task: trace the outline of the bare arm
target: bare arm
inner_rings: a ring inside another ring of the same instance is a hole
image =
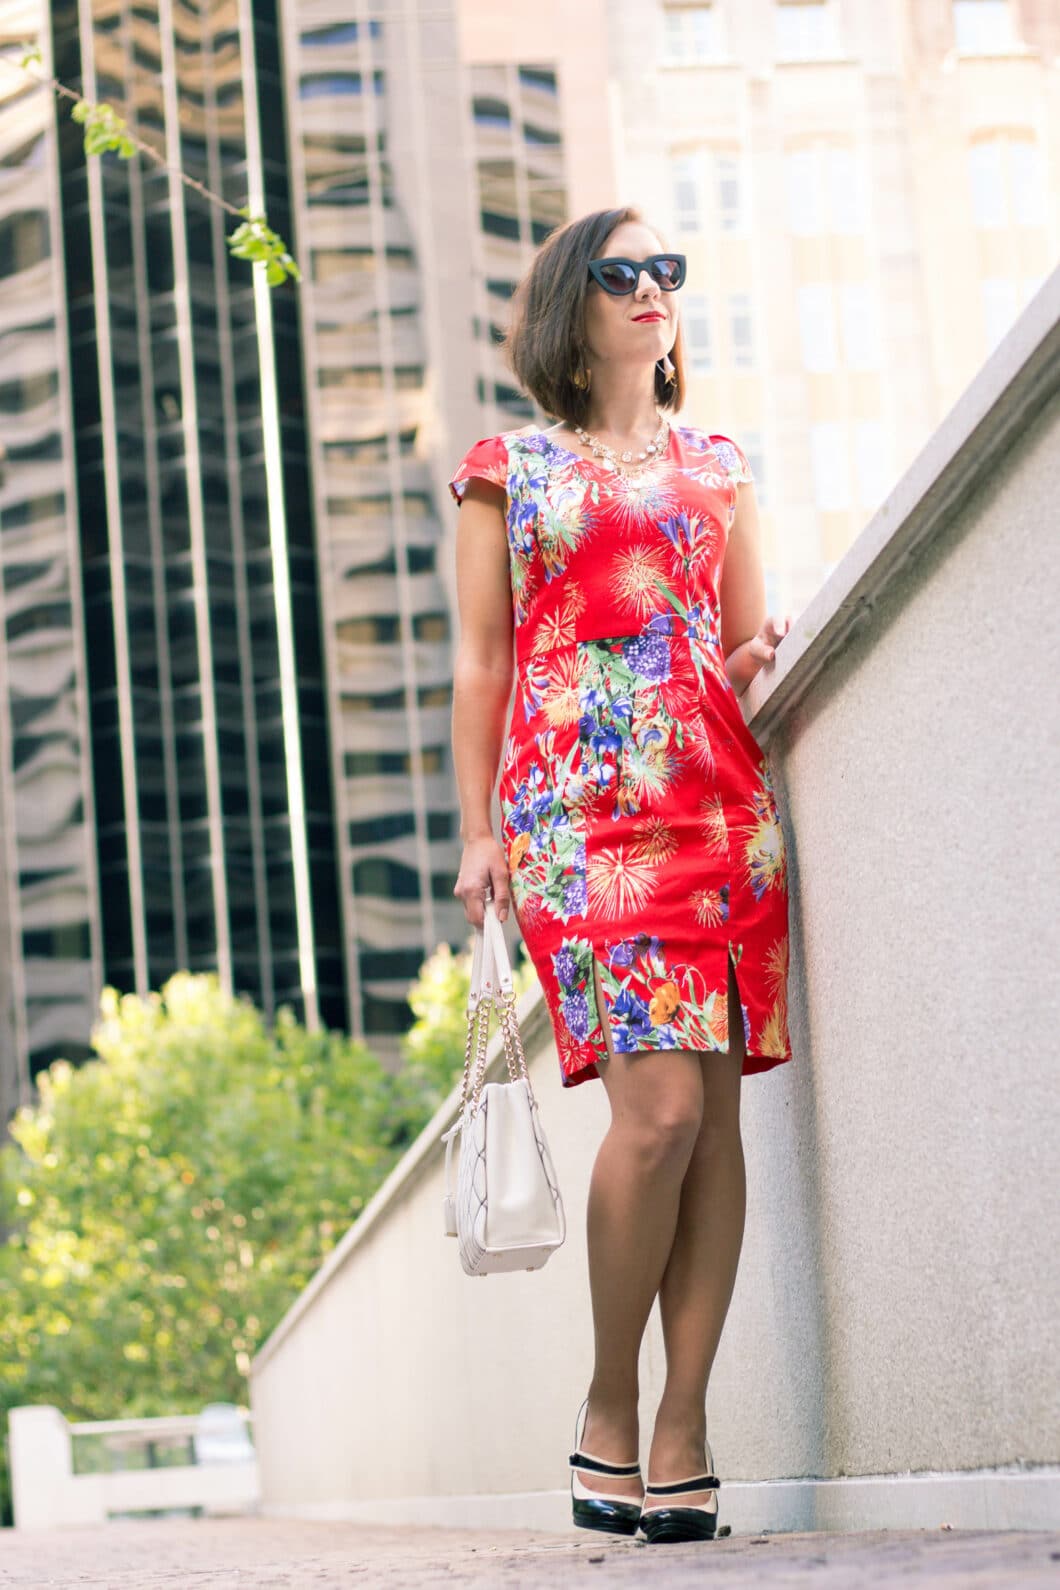
[[[504,851],[492,831],[491,803],[501,752],[514,673],[512,604],[503,488],[476,478],[469,480],[458,518],[456,549],[460,636],[454,666],[452,745],[461,812],[461,837],[465,843],[455,893],[463,903],[468,921],[477,926],[483,921],[483,891],[490,884],[500,920],[507,918],[509,903],[508,872]]]
[[[739,696],[764,664],[773,660],[776,645],[790,627],[790,617],[775,618],[766,614],[765,584],[761,550],[761,530],[754,488],[749,481],[737,486],[737,506],[723,562],[720,593],[722,645],[728,677]]]

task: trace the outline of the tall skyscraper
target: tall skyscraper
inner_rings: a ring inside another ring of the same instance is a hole
[[[103,974],[104,955],[95,831],[95,790],[90,763],[89,691],[84,644],[85,596],[81,576],[66,297],[62,271],[57,151],[51,100],[7,65],[41,36],[45,21],[41,6],[30,0],[0,10],[0,602],[0,1097],[5,1121],[15,1104],[28,1100],[30,1069],[63,1052],[75,1060],[87,1054],[90,1024]]]
[[[451,675],[448,600],[438,567],[442,526],[423,440],[428,364],[410,230],[392,176],[381,22],[334,20],[321,5],[289,8],[286,64],[273,0],[197,5],[58,2],[8,5],[0,15],[4,61],[36,42],[48,70],[92,101],[111,101],[168,162],[86,160],[68,110],[8,66],[0,82],[0,369],[4,477],[0,493],[0,823],[0,1059],[4,1113],[28,1097],[31,1075],[57,1055],[84,1057],[102,983],[145,994],[180,967],[214,970],[270,1013],[289,1002],[303,1019],[348,1027],[385,1051],[407,1023],[406,986],[440,938],[461,939],[454,884],[453,794],[445,732]],[[254,195],[305,262],[307,291],[256,295],[249,268],[226,253],[233,219],[180,184],[177,167],[238,207]]]

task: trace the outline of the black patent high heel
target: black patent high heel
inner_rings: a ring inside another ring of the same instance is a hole
[[[643,1508],[639,1525],[649,1543],[659,1543],[714,1539],[717,1531],[719,1478],[713,1473],[713,1457],[709,1444],[705,1442],[706,1471],[690,1478],[662,1484],[645,1484],[645,1497],[679,1496],[705,1490],[713,1492],[706,1503],[689,1506],[674,1506]]]
[[[641,1515],[641,1503],[628,1497],[598,1492],[587,1487],[578,1476],[577,1469],[615,1476],[636,1476],[640,1474],[640,1461],[623,1464],[615,1464],[594,1456],[580,1448],[579,1430],[582,1425],[582,1415],[587,1411],[588,1401],[586,1396],[576,1419],[574,1443],[575,1449],[569,1456],[571,1471],[572,1514],[574,1524],[585,1528],[626,1535],[635,1535]]]

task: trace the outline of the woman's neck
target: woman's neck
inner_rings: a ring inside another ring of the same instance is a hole
[[[660,416],[654,390],[654,366],[652,366],[649,384],[645,384],[642,370],[636,372],[637,380],[607,380],[607,372],[594,371],[587,417],[583,423],[584,429],[591,434],[625,442],[651,439],[659,428]]]

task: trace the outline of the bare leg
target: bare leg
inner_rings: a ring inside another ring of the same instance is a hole
[[[667,1377],[654,1428],[648,1473],[652,1483],[665,1483],[703,1472],[706,1388],[734,1287],[743,1236],[746,1202],[746,1179],[739,1118],[741,1073],[745,1049],[736,982],[730,964],[728,985],[730,1054],[706,1053],[700,1056],[704,1086],[704,1115],[683,1182],[676,1234],[658,1294],[667,1362]],[[707,1502],[710,1492],[682,1494],[679,1505],[692,1506]],[[648,1506],[674,1505],[665,1498],[650,1498]]]
[[[699,1056],[683,1052],[615,1053],[605,1025],[609,1055],[599,1068],[613,1114],[610,1127],[600,1146],[592,1172],[587,1211],[589,1274],[594,1324],[595,1364],[582,1443],[586,1450],[611,1462],[633,1462],[638,1451],[638,1359],[642,1337],[674,1240],[683,1180],[701,1124],[703,1085]],[[578,1471],[586,1486],[640,1499],[643,1485],[637,1477],[614,1478]],[[598,1009],[605,1009],[595,965]]]

